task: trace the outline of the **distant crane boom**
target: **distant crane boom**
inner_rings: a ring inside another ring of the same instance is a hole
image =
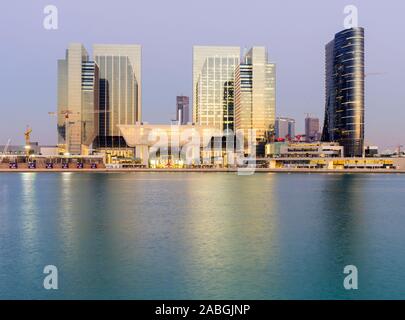
[[[363,76],[367,77],[370,76],[377,76],[386,74],[386,72],[369,72],[371,73],[367,73]]]
[[[11,138],[10,140],[9,138],[4,148],[3,153],[4,154],[6,154],[8,150],[9,146],[11,142]]]
[[[0,160],[0,162],[1,164],[8,150],[9,146],[11,142],[11,139],[8,139],[8,140],[5,146],[4,145],[3,154]]]

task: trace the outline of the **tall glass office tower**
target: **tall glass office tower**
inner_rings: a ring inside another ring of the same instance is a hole
[[[127,148],[126,143],[122,136],[118,126],[122,124],[129,125],[141,121],[141,46],[137,45],[113,45],[97,44],[93,46],[93,56],[99,67],[100,89],[100,103],[99,126],[98,136],[95,142],[97,148],[101,150]]]
[[[253,47],[246,53],[236,71],[235,96],[235,129],[244,131],[244,135],[247,136],[247,130],[251,129],[255,130],[257,143],[266,142],[269,134],[274,131],[276,102],[276,77],[275,64],[268,62],[268,57],[266,47]]]
[[[220,130],[224,130],[233,129],[233,113],[234,103],[233,99],[235,71],[240,59],[240,47],[193,46],[193,122],[199,124],[212,126]]]
[[[187,96],[177,96],[176,99],[176,121],[180,124],[182,125],[186,125],[190,120],[189,119],[189,97]]]
[[[208,57],[205,62],[198,79],[196,86],[195,114],[196,120],[195,122],[201,125],[206,125],[211,126],[220,130],[226,130],[233,129],[233,120],[231,123],[229,115],[232,114],[233,119],[233,89],[235,70],[239,62],[239,56],[223,56],[221,57]]]
[[[318,118],[307,116],[305,119],[305,140],[308,142],[319,141],[320,136],[319,127],[319,118]]]
[[[325,117],[322,137],[322,141],[328,141],[339,142],[344,148],[344,155],[350,157],[359,156],[363,156],[364,140],[364,107],[365,109],[364,96],[365,65],[364,58],[364,29],[360,27],[343,30],[336,34],[334,40],[327,44],[325,48],[325,87],[326,91],[325,112]]]
[[[83,144],[87,146],[92,144],[97,134],[99,126],[98,120],[99,98],[99,69],[97,64],[93,61],[87,61],[82,63],[82,118],[81,116],[82,124],[82,136]]]
[[[275,123],[275,137],[279,139],[283,139],[287,140],[296,138],[295,137],[295,120],[291,118],[281,117],[277,117]]]
[[[98,66],[94,61],[90,61],[87,51],[82,44],[74,43],[69,45],[66,51],[66,58],[58,60],[58,122],[57,126],[58,132],[58,145],[68,153],[73,154],[86,154],[97,133],[98,125],[98,109],[99,89]]]

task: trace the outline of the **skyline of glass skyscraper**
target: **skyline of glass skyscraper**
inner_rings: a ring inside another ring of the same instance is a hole
[[[94,60],[98,64],[100,77],[100,99],[99,132],[95,144],[97,148],[107,149],[112,148],[126,148],[126,144],[117,125],[129,125],[141,121],[141,46],[137,45],[122,45],[94,44],[93,49]]]
[[[189,98],[190,97],[181,95],[176,97],[176,120],[179,124],[184,125],[188,123],[190,121],[189,116],[189,111],[190,107],[189,102]]]
[[[320,137],[319,120],[319,118],[315,117],[307,116],[305,119],[305,138],[306,142],[308,142],[319,141]]]
[[[99,137],[95,144],[95,148],[127,148],[126,144],[119,131],[118,124],[132,125],[139,121],[141,116],[139,104],[140,85],[135,75],[141,72],[134,70],[133,64],[140,68],[141,60],[141,47],[137,45],[93,45],[94,61],[90,60],[88,53],[82,44],[72,43],[67,50],[65,59],[58,60],[58,141],[60,145],[64,144],[70,153],[79,154],[94,141],[95,131]],[[193,115],[194,123],[211,126],[220,130],[241,130],[255,129],[257,142],[266,141],[268,133],[274,131],[275,119],[275,95],[276,83],[275,64],[268,62],[266,47],[253,47],[240,59],[240,47],[224,47],[194,46],[193,51],[193,80],[195,97]],[[325,47],[325,118],[321,141],[339,142],[345,149],[345,156],[362,156],[364,141],[364,28],[351,28],[339,32]],[[65,114],[69,114],[69,122],[66,121]]]
[[[220,130],[232,127],[229,115],[229,109],[233,107],[233,89],[235,68],[239,64],[240,58],[240,47],[228,46],[193,46],[193,118],[193,122],[198,124],[211,125]]]
[[[360,27],[343,30],[336,34],[334,39],[325,46],[325,114],[324,125],[322,135],[322,141],[333,142],[339,142],[344,148],[344,154],[349,157],[362,156],[364,147],[364,84],[365,76],[364,45],[364,29]]]
[[[98,66],[94,61],[90,61],[88,53],[81,43],[71,43],[66,51],[66,58],[58,60],[58,92],[57,117],[58,145],[68,153],[73,154],[86,154],[97,133],[98,123],[98,117],[99,81]]]
[[[268,132],[274,131],[275,111],[275,64],[268,63],[267,51],[265,47],[253,47],[245,54],[241,62],[241,51],[239,47],[193,46],[193,121],[198,124],[211,126],[225,132],[230,131],[243,130],[245,137],[249,136],[247,131],[254,128],[256,135],[256,142],[266,142]]]
[[[275,123],[275,137],[278,139],[283,139],[287,140],[294,139],[295,137],[295,119],[284,117],[277,117]]]
[[[243,56],[241,64],[236,68],[235,83],[235,130],[244,130],[244,136],[248,137],[248,130],[255,130],[256,142],[263,143],[267,141],[270,134],[274,132],[276,105],[276,67],[274,63],[269,63],[267,51],[265,47],[253,47]]]
[[[233,128],[233,123],[230,122],[229,115],[233,113],[233,90],[235,70],[239,62],[239,56],[216,56],[207,58],[203,66],[196,85],[196,109],[195,114],[197,123],[201,125],[207,125],[220,130],[227,130]]]

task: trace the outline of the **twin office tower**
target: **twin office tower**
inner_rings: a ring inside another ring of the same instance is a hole
[[[66,58],[58,61],[58,144],[64,146],[66,151],[72,154],[86,154],[90,145],[99,150],[125,148],[126,144],[117,126],[123,124],[130,125],[141,121],[141,47],[137,45],[94,45],[92,60],[82,44],[71,44],[66,52]],[[255,129],[257,143],[265,143],[274,130],[276,103],[276,85],[275,64],[268,62],[267,52],[264,47],[254,47],[242,54],[240,47],[194,46],[193,51],[193,120],[195,124],[213,127],[225,133],[238,130]],[[363,151],[364,135],[364,28],[353,28],[344,30],[335,35],[335,39],[326,45],[326,64],[325,76],[326,92],[325,119],[322,137],[322,141],[336,141],[345,147],[345,156],[361,156]]]
[[[194,46],[193,51],[193,121],[197,124],[209,126],[219,130],[225,135],[238,131],[242,131],[245,137],[249,137],[249,130],[255,130],[256,143],[266,143],[269,133],[274,132],[276,102],[276,75],[275,64],[268,62],[267,50],[263,47],[253,47],[249,50],[244,52],[242,56],[240,47],[228,47]]]
[[[126,144],[119,130],[119,125],[132,125],[141,120],[141,47],[137,45],[94,45],[92,59],[82,44],[71,44],[66,51],[66,58],[58,61],[58,143],[69,154],[88,154],[90,144],[95,149],[104,151],[113,149],[126,148]],[[241,61],[241,49],[236,47],[195,46],[193,52],[193,123],[211,127],[226,133],[239,129],[245,130],[256,129],[256,138],[264,142],[266,132],[274,126],[275,114],[275,65],[267,62],[267,53],[264,47],[254,47],[245,53]]]
[[[92,59],[82,44],[73,43],[66,49],[66,58],[58,61],[58,144],[69,154],[88,154],[91,144],[96,149],[104,149],[125,148],[126,144],[119,130],[118,124],[134,124],[141,120],[141,45],[94,45]]]

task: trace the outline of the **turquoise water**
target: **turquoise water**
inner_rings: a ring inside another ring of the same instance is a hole
[[[280,174],[257,173],[251,176],[238,176],[232,173],[13,173],[0,175],[0,299],[108,299],[292,299],[350,299],[405,298],[405,176],[396,175]],[[350,264],[357,266],[359,273],[359,291],[346,291],[343,286],[343,267]],[[43,290],[44,265],[56,265],[59,272],[59,290]]]

